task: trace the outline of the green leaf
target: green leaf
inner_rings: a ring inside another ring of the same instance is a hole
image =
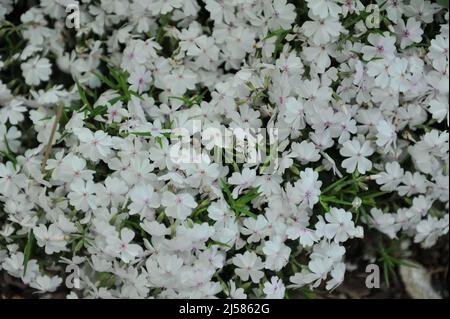
[[[346,176],[342,178],[331,184],[322,190],[322,193],[326,193],[332,190],[341,184],[345,182],[348,177],[349,176]]]
[[[240,197],[236,200],[237,205],[244,205],[250,202],[260,196],[261,193],[258,190],[258,188],[253,188],[244,195]]]
[[[93,110],[93,108],[91,104],[87,98],[85,90],[82,87],[79,83],[80,82],[76,81],[77,90],[78,90],[80,97],[85,106],[91,111]]]
[[[123,72],[114,68],[114,67],[109,65],[107,66],[111,74],[114,78],[118,84],[118,86],[123,92],[127,100],[131,99],[130,98],[130,96],[129,87],[127,81],[128,75]]]
[[[198,97],[195,97],[191,98],[185,97],[169,96],[170,99],[173,99],[178,100],[183,102],[183,104],[189,107],[190,107],[196,103]]]
[[[324,210],[327,212],[329,211],[329,207],[327,203],[326,203],[321,200],[320,199],[320,203]]]
[[[448,0],[437,0],[437,3],[446,8],[450,7],[449,6]]]
[[[249,210],[243,209],[242,209],[238,211],[241,212],[239,213],[246,215],[248,217],[250,217],[254,219],[257,219],[257,215],[253,213],[252,214]]]
[[[12,162],[14,169],[16,169],[17,162],[16,158],[13,153],[11,149],[10,148],[9,144],[7,140],[6,135],[4,137],[4,142],[6,149],[6,151],[0,151],[0,154],[2,154],[2,156],[6,158]]]
[[[90,117],[94,117],[98,115],[102,115],[106,113],[107,109],[108,109],[107,106],[103,105],[99,105],[101,106],[98,106],[92,110],[90,115],[92,116]]]
[[[225,193],[230,201],[234,202],[234,198],[233,200],[232,196],[228,183],[227,183],[222,179],[220,180],[222,188]]]
[[[75,247],[74,246],[73,253],[75,254],[83,247],[84,243],[84,239],[82,238],[83,239],[79,240]]]
[[[315,297],[315,293],[309,289],[303,287],[299,289],[300,291],[306,299],[314,299]]]
[[[323,194],[320,198],[321,201],[325,203],[332,203],[345,205],[352,206],[354,205],[350,202],[338,199],[333,196],[323,196]]]
[[[97,77],[101,80],[100,81],[104,83],[109,87],[113,89],[118,89],[118,85],[107,78],[101,74],[97,72],[93,71],[92,73]]]
[[[383,263],[383,270],[384,278],[386,285],[389,289],[390,285],[390,283],[389,274],[391,270],[390,271],[390,267],[387,263]]]
[[[232,248],[231,246],[225,243],[224,243],[217,241],[213,241],[209,242],[207,246],[208,246],[208,248],[215,245],[218,246],[220,246],[228,248]]]
[[[128,133],[130,134],[141,137],[150,137],[152,136],[151,132],[132,132]]]
[[[252,218],[256,218],[258,216],[248,210],[251,208],[246,205],[256,198],[260,196],[258,188],[251,188],[247,193],[236,199],[233,198],[232,193],[230,189],[230,185],[225,182],[222,178],[220,181],[221,183],[222,189],[226,196],[227,203],[230,205],[231,209],[235,212],[237,217],[241,215],[245,215]]]
[[[28,263],[31,253],[34,241],[35,238],[32,230],[31,229],[28,235],[28,240],[24,250],[24,258],[23,265],[24,267],[23,276],[25,276],[28,264]]]
[[[142,101],[144,101],[144,98],[136,92],[134,91],[129,91],[130,95],[134,96],[138,98]]]
[[[361,197],[363,199],[368,198],[372,198],[372,199],[376,197],[382,196],[391,193],[389,192],[379,191],[381,192],[375,192],[366,194],[362,194]]]

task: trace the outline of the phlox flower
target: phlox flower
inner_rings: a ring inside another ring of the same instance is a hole
[[[25,78],[26,83],[31,86],[35,86],[39,85],[43,81],[48,81],[51,73],[51,66],[50,61],[46,58],[40,58],[37,56],[33,59],[31,59],[21,65],[22,73]]]
[[[166,207],[165,211],[166,211],[167,216],[173,217],[182,220],[186,219],[190,215],[192,211],[197,205],[194,198],[189,193],[175,194],[171,192],[167,191],[162,194],[161,204]]]
[[[63,232],[58,228],[56,224],[51,224],[48,228],[42,224],[33,229],[33,232],[39,246],[41,247],[45,247],[45,253],[50,255],[51,254],[60,252],[66,250],[66,238]]]
[[[100,130],[93,132],[86,128],[74,128],[74,133],[80,141],[79,150],[84,156],[93,161],[96,161],[100,159],[105,159],[111,154],[111,150],[112,144],[111,137],[107,135],[104,131]]]
[[[260,258],[256,254],[252,252],[247,251],[243,254],[238,254],[233,257],[232,262],[238,268],[235,268],[235,273],[239,276],[242,281],[247,281],[250,277],[253,283],[259,283],[264,274],[261,270],[264,266],[264,265]]]
[[[349,157],[342,162],[342,167],[346,169],[348,173],[353,173],[356,169],[359,173],[363,174],[367,171],[372,169],[372,162],[365,157],[367,157],[373,154],[374,150],[370,145],[370,141],[365,141],[361,144],[357,139],[353,139],[344,143],[340,151],[341,156]]]
[[[284,297],[285,291],[285,287],[282,281],[282,280],[275,276],[273,276],[270,281],[269,283],[269,281],[264,284],[264,288],[263,291],[267,297],[264,298],[269,299],[283,299]]]
[[[128,228],[123,228],[120,232],[120,238],[113,236],[107,239],[107,243],[106,250],[114,256],[116,256],[122,260],[123,262],[128,263],[132,261],[143,252],[142,247],[137,244],[132,244],[131,242],[135,236],[134,232]]]
[[[95,194],[96,188],[95,184],[91,181],[85,181],[81,179],[75,179],[70,185],[70,191],[67,196],[70,201],[71,205],[72,205],[76,208],[86,212],[90,209],[96,209],[98,204],[98,199]]]

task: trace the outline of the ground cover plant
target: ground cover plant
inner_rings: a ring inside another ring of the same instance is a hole
[[[0,1],[0,273],[35,296],[58,294],[65,298],[290,298],[333,297],[370,264],[380,269],[382,287],[388,290],[398,284],[399,268],[422,265],[440,274],[440,281],[448,273],[449,175],[449,47],[448,6],[446,1],[410,0],[82,0]],[[228,141],[220,133],[233,132],[233,141]],[[448,288],[435,293],[448,297]]]

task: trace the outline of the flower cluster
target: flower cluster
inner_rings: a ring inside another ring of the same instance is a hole
[[[449,34],[447,9],[427,0],[378,0],[376,7],[363,0],[182,0],[81,0],[78,7],[80,28],[67,28],[65,8],[72,0],[41,0],[38,5],[24,9],[11,0],[2,0],[0,6],[0,229],[0,269],[41,292],[52,292],[63,286],[68,264],[76,267],[80,285],[68,293],[67,298],[284,298],[318,289],[332,290],[344,281],[347,266],[346,253],[350,240],[385,245],[397,241],[429,248],[449,231],[449,101]],[[194,121],[200,122],[203,129],[277,129],[278,149],[268,149],[268,159],[276,159],[277,165],[270,166],[268,162],[218,161],[212,151],[231,149],[204,133],[195,163],[174,161],[170,150],[176,143],[170,133],[181,127],[196,135]]]

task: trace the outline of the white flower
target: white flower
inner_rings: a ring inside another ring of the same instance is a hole
[[[403,177],[402,181],[402,185],[400,185],[397,189],[398,192],[400,196],[405,196],[403,195],[410,196],[419,193],[425,193],[428,183],[425,177],[418,172],[416,172],[413,174],[410,172],[406,172]]]
[[[26,181],[27,179],[25,175],[20,173],[18,167],[14,167],[13,163],[7,161],[6,165],[0,162],[0,194],[7,196],[12,196],[18,193],[20,189],[26,186]]]
[[[404,58],[396,58],[391,63],[388,71],[391,78],[390,84],[390,88],[395,91],[403,92],[407,91],[410,87],[410,75],[407,70],[408,64],[408,60]]]
[[[367,39],[371,46],[365,46],[360,50],[364,54],[363,56],[364,60],[369,61],[373,59],[374,57],[383,58],[389,61],[395,57],[396,48],[395,47],[395,41],[396,41],[395,37],[389,36],[389,33],[385,32],[383,35],[375,33],[370,33]]]
[[[91,181],[84,181],[81,179],[75,179],[70,185],[70,190],[71,190],[67,196],[70,200],[70,204],[76,208],[86,212],[90,209],[97,209],[98,199],[95,195],[96,188],[95,184]]]
[[[153,171],[154,167],[148,159],[140,158],[133,160],[127,165],[126,169],[122,169],[120,173],[121,177],[125,180],[130,187],[136,185],[141,184],[145,184],[151,181],[154,175],[150,174]],[[128,163],[128,160],[125,161]]]
[[[432,196],[439,199],[442,202],[448,202],[449,200],[449,180],[448,176],[439,173],[435,178],[435,184],[433,184],[433,189]]]
[[[267,299],[283,299],[284,297],[285,291],[285,287],[282,281],[282,280],[275,276],[273,276],[270,282],[268,281],[264,283],[264,287],[263,292],[264,292],[266,296],[264,297]]]
[[[329,259],[321,258],[314,258],[308,263],[308,267],[309,271],[304,276],[303,281],[308,284],[311,284],[312,287],[315,288],[319,286],[324,279],[325,281],[333,265]]]
[[[286,58],[283,54],[276,61],[276,66],[281,73],[286,74],[289,76],[297,76],[301,75],[304,71],[304,67],[302,61],[296,54],[292,53]]]
[[[128,79],[128,83],[130,84],[130,89],[140,94],[145,91],[148,90],[151,79],[151,75],[149,71],[148,72],[144,66],[138,66],[130,75]]]
[[[167,216],[173,217],[182,220],[186,219],[192,212],[192,211],[197,205],[194,198],[188,193],[175,194],[171,192],[167,191],[162,194],[161,204],[166,207],[165,211]]]
[[[315,65],[318,73],[324,73],[331,64],[331,60],[330,56],[332,52],[333,48],[329,43],[324,45],[314,45],[304,48],[303,52],[307,61]],[[323,98],[323,95],[318,98]]]
[[[122,203],[125,199],[124,195],[128,192],[128,187],[124,181],[118,178],[112,177],[107,177],[104,182],[104,187],[103,184],[96,184],[96,193],[98,197],[98,204],[101,206],[106,206],[111,205],[115,207]]]
[[[320,189],[322,182],[318,180],[319,176],[317,172],[308,167],[305,171],[300,172],[300,178],[295,184],[296,193],[294,197],[296,202],[296,203],[300,203],[306,207],[313,208],[316,203],[318,203],[320,194],[321,193]]]
[[[447,119],[447,125],[449,122],[449,106],[448,95],[438,95],[437,97],[429,102],[429,112],[432,114],[433,118],[437,120],[438,122],[442,122],[446,117]]]
[[[363,230],[361,226],[356,227],[352,219],[352,213],[348,212],[343,209],[339,209],[334,207],[330,207],[330,211],[325,214],[325,219],[327,223],[324,225],[321,218],[318,224],[323,224],[318,227],[317,236],[324,236],[328,239],[334,239],[334,241],[338,243],[347,241],[347,239],[355,237],[363,238]]]
[[[247,295],[246,295],[244,290],[245,289],[236,287],[236,283],[234,281],[230,281],[229,285],[230,287],[229,291],[229,295],[231,299],[247,299]]]
[[[323,19],[329,16],[335,17],[339,17],[338,16],[342,11],[341,7],[337,4],[335,0],[307,0],[308,6],[311,10],[313,14],[318,16]]]
[[[399,21],[395,28],[397,35],[401,42],[400,47],[403,49],[413,43],[417,43],[421,42],[422,38],[423,31],[421,28],[421,24],[412,17],[407,20],[406,26],[403,19],[399,19]]]
[[[388,60],[382,59],[374,59],[376,60],[369,61],[367,65],[367,74],[375,78],[375,84],[381,88],[386,88],[389,86],[389,82],[390,80],[388,71],[389,69],[390,63]]]
[[[163,224],[160,224],[156,221],[151,221],[145,220],[144,222],[140,223],[141,228],[151,235],[157,237],[162,237],[166,235],[170,234],[170,230]]]
[[[420,0],[411,0],[409,4],[410,5],[405,6],[405,14],[410,17],[412,16],[419,20],[420,20],[426,23],[431,23],[433,20],[433,14],[440,10],[440,6],[434,7],[432,7],[432,3],[430,1]]]
[[[4,138],[0,140],[0,150],[4,150],[3,151],[7,150],[8,145],[12,152],[17,152],[20,145],[20,141],[19,138],[21,137],[22,133],[18,130],[16,126],[12,126],[8,129],[5,125],[0,123],[0,136],[3,136]]]
[[[56,276],[50,277],[46,275],[42,276],[40,275],[36,277],[35,281],[30,284],[30,286],[34,288],[39,290],[40,293],[53,292],[59,287],[62,282],[62,278],[58,276]]]
[[[238,198],[239,194],[245,189],[251,187],[254,182],[256,178],[256,171],[248,168],[243,168],[242,173],[236,172],[235,171],[229,179],[228,178],[228,183],[232,185],[237,185],[233,190],[232,195],[234,199]]]
[[[402,180],[404,174],[404,170],[398,162],[390,162],[385,164],[385,168],[386,172],[382,172],[376,175],[375,174],[376,183],[383,186],[380,187],[382,191],[391,191],[395,190]]]
[[[198,38],[201,33],[201,25],[195,21],[194,22],[190,24],[188,28],[184,28],[181,32],[180,36],[179,37],[180,41],[179,45],[181,50],[186,52],[189,55],[197,55],[199,49],[196,44],[195,40]],[[206,1],[206,8],[208,11],[208,8],[209,4],[213,2],[211,1]]]
[[[269,28],[274,29],[282,28],[283,29],[289,29],[294,21],[296,16],[294,4],[289,3],[285,0],[278,0],[270,3],[269,1],[266,1],[267,16],[270,17],[269,22]]]
[[[318,161],[321,157],[319,153],[319,152],[318,148],[317,150],[314,144],[306,141],[302,141],[300,144],[295,142],[291,144],[292,153],[289,155],[299,160],[302,164],[305,164],[309,162],[314,162]]]
[[[326,289],[328,290],[332,290],[338,286],[344,281],[344,277],[346,268],[345,263],[342,263],[342,262],[335,265],[330,273],[332,279],[329,280],[326,285]]]
[[[317,237],[316,232],[308,228],[307,227],[309,223],[309,216],[303,211],[298,214],[292,217],[291,222],[286,230],[286,234],[288,238],[294,240],[298,238],[301,245],[307,247],[313,246],[313,244],[319,240],[318,235]]]
[[[357,139],[353,139],[344,143],[342,148],[340,149],[340,153],[342,156],[349,157],[342,162],[342,167],[346,169],[348,173],[352,173],[357,169],[359,173],[363,174],[367,171],[372,169],[372,162],[365,157],[367,157],[373,154],[374,151],[370,145],[370,141],[366,141],[361,144]]]
[[[269,235],[268,229],[267,228],[269,224],[266,218],[262,215],[258,215],[256,219],[252,218],[248,218],[244,219],[243,224],[244,227],[240,230],[242,234],[248,236],[247,241],[248,243],[257,242]]]
[[[131,190],[129,194],[130,198],[132,202],[129,207],[130,211],[130,214],[138,214],[145,217],[149,220],[153,219],[155,215],[155,208],[159,208],[160,204],[159,196],[154,191],[153,187],[150,185],[138,185]]]
[[[426,248],[431,246],[435,244],[438,238],[443,235],[448,233],[449,228],[449,224],[448,215],[445,216],[447,217],[440,220],[439,221],[436,217],[430,216],[425,220],[423,220],[417,224],[416,229],[417,233],[414,238],[414,242],[418,243],[422,243],[422,246]]]
[[[377,131],[377,137],[376,144],[381,147],[385,147],[385,151],[390,149],[392,144],[394,145],[394,148],[396,148],[396,143],[397,135],[394,127],[386,121],[384,120],[378,123],[376,127]]]
[[[395,219],[392,213],[383,213],[380,209],[372,208],[370,212],[370,219],[369,217],[370,222],[375,228],[384,233],[393,239],[397,237],[396,233],[399,229],[398,225],[395,224]]]
[[[100,159],[105,159],[111,154],[111,150],[112,144],[111,137],[107,135],[104,131],[100,130],[93,132],[86,128],[76,128],[73,130],[80,142],[79,150],[85,157],[93,161],[96,161]]]
[[[181,67],[180,68],[173,70],[173,72],[165,77],[165,81],[166,85],[170,88],[174,96],[179,97],[183,96],[186,91],[194,89],[197,82],[197,78],[196,74],[187,68]]]
[[[35,259],[30,259],[27,264],[27,270],[28,271],[24,272],[25,262],[24,264],[25,255],[21,252],[14,252],[16,253],[11,253],[11,255],[3,260],[2,264],[3,270],[7,271],[9,275],[22,279],[25,284],[29,284],[33,280],[34,280],[36,276],[39,272],[39,266]]]
[[[335,38],[344,30],[338,19],[333,17],[321,18],[312,16],[313,21],[307,21],[302,25],[302,29],[305,35],[311,38],[314,44],[318,45],[322,45],[331,42]]]
[[[45,253],[50,255],[51,254],[60,252],[66,250],[66,246],[67,242],[66,242],[64,233],[60,230],[56,224],[52,224],[47,228],[45,225],[41,224],[34,228],[33,232],[36,238],[38,246],[45,247]]]
[[[242,281],[247,281],[250,277],[253,283],[259,283],[264,274],[261,270],[264,266],[260,258],[256,254],[252,252],[246,251],[243,255],[239,254],[235,255],[232,260],[233,264],[239,268],[235,268],[235,273],[239,276]]]
[[[449,39],[448,10],[432,0],[377,0],[378,8],[365,6],[370,1],[354,0],[133,0],[81,1],[81,28],[73,31],[68,43],[63,7],[72,0],[19,1],[0,0],[0,19],[18,15],[0,35],[0,42],[6,44],[0,59],[0,269],[40,292],[54,292],[64,279],[54,275],[70,274],[70,265],[79,267],[80,297],[97,298],[282,298],[296,294],[295,288],[333,290],[344,281],[346,266],[355,263],[353,241],[363,251],[376,249],[377,236],[382,236],[387,248],[400,237],[399,255],[408,251],[408,241],[429,249],[449,233],[449,175]],[[182,131],[187,132],[184,144],[173,137]],[[30,237],[36,242],[27,263]],[[252,212],[252,217],[239,213],[244,209]],[[78,298],[72,291],[67,298]]]
[[[280,270],[288,263],[291,250],[288,246],[284,245],[280,237],[276,237],[270,241],[266,241],[262,250],[266,256],[265,264],[265,268],[276,271]]]
[[[136,244],[132,244],[131,242],[135,236],[135,233],[131,230],[127,228],[122,228],[120,232],[120,238],[113,236],[107,239],[107,243],[106,250],[113,255],[121,259],[123,262],[128,263],[132,261],[143,252],[142,247]]]
[[[286,100],[285,105],[286,109],[285,118],[286,123],[290,124],[292,125],[294,130],[301,129],[305,128],[304,117],[304,110],[302,101],[298,99],[292,98],[294,97],[290,97]]]
[[[447,38],[442,35],[437,35],[436,38],[431,40],[431,45],[429,48],[428,57],[434,60],[439,60],[448,61],[449,57],[449,45],[448,36]]]
[[[193,187],[199,187],[203,185],[208,185],[215,180],[216,180],[220,173],[218,168],[218,164],[215,163],[211,164],[203,162],[187,169],[189,176],[186,180],[187,183]]]
[[[404,3],[400,1],[396,0],[387,0],[385,4],[386,8],[385,8],[388,18],[392,21],[396,23],[403,14],[404,12]]]
[[[37,56],[33,59],[31,59],[21,65],[22,73],[25,79],[25,81],[28,85],[33,86],[39,85],[43,81],[48,81],[51,73],[52,73],[50,61],[46,58],[40,58]]]
[[[162,14],[162,15],[166,14],[170,12],[175,8],[180,8],[182,5],[182,0],[167,0],[169,1],[163,0],[155,0],[148,4],[148,7],[154,15]]]
[[[0,123],[6,123],[8,120],[10,124],[15,125],[16,125],[24,119],[24,115],[22,113],[26,112],[27,108],[23,106],[23,102],[15,99],[12,99],[4,108],[0,109]]]
[[[50,159],[47,163],[46,169],[50,169],[54,168],[52,176],[55,179],[65,182],[69,183],[77,179],[80,179],[88,181],[93,179],[94,171],[86,169],[86,160],[77,156],[72,153],[70,153],[61,160],[58,161]]]

